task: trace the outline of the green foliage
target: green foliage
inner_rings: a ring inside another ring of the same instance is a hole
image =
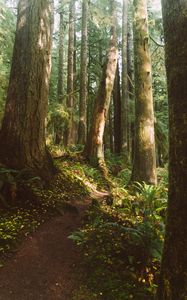
[[[2,0],[0,0],[0,121],[1,121],[3,113],[6,94],[8,83],[9,75],[11,64],[12,55],[15,32],[15,30],[16,18],[12,10],[5,5]]]
[[[165,124],[160,120],[158,120],[162,118],[162,115],[159,119],[158,117],[156,124],[155,122],[155,139],[157,146],[157,151],[160,152],[160,157],[161,161],[159,163],[163,165],[165,163],[168,161],[168,132],[167,125],[166,121]]]
[[[15,208],[13,211],[4,213],[4,211],[0,210],[1,215],[0,228],[0,258],[3,255],[7,254],[7,251],[12,250],[13,246],[14,248],[18,242],[20,237],[22,234],[25,236],[27,235],[38,227],[44,220],[41,216],[41,210],[40,212],[36,209],[30,209],[32,208],[24,209],[21,208],[17,209]]]
[[[127,159],[125,159],[123,155],[117,155],[119,156],[110,153],[109,151],[106,151],[106,163],[113,181],[115,183],[119,186],[123,187],[128,184],[130,180],[131,172],[129,164],[127,161]]]
[[[8,252],[13,250],[21,239],[34,230],[47,219],[66,208],[64,205],[68,201],[80,199],[86,196],[88,192],[83,182],[67,168],[63,167],[62,163],[57,165],[59,171],[51,183],[49,187],[44,187],[39,177],[35,176],[27,170],[18,171],[10,169],[2,168],[0,170],[0,182],[16,183],[16,196],[13,203],[7,207],[2,207],[0,202],[0,213],[1,217],[0,224],[0,259],[8,254]]]
[[[124,186],[124,178],[128,177],[130,170],[124,169],[118,173],[119,179],[115,180],[115,186],[112,190],[114,202],[112,207],[104,205],[95,205],[88,213],[86,218],[87,222],[80,230],[72,233],[69,238],[71,239],[81,248],[84,255],[83,263],[88,271],[84,283],[86,282],[89,290],[100,299],[115,300],[129,299],[146,300],[154,299],[154,295],[156,290],[160,265],[165,227],[165,218],[167,202],[167,189],[166,184],[167,170],[159,169],[159,186],[154,186],[137,183],[128,191]],[[109,165],[113,166],[113,162],[108,161]]]
[[[106,181],[99,170],[93,167],[92,167],[84,162],[81,157],[77,156],[77,153],[73,154],[72,152],[69,152],[69,160],[64,161],[63,166],[63,170],[66,170],[75,176],[76,176],[79,181],[81,180],[87,187],[88,189],[89,190],[93,188],[95,189],[102,190],[107,188],[107,183]]]
[[[62,104],[56,103],[55,102],[50,104],[49,109],[47,120],[47,127],[48,131],[47,142],[48,145],[55,144],[55,134],[58,133],[60,134],[61,138],[63,138],[63,133],[68,123],[69,119],[69,114],[65,108]]]
[[[72,300],[99,300],[100,298],[99,296],[91,291],[85,286],[81,286],[78,291],[77,289],[73,296]]]
[[[153,291],[155,290],[154,275],[158,268],[157,262],[155,258],[158,253],[153,251],[157,245],[154,245],[155,235],[148,223],[142,223],[137,225],[121,219],[121,215],[117,214],[115,210],[103,209],[94,208],[89,215],[89,223],[79,232],[74,233],[69,237],[73,240],[81,247],[84,253],[84,263],[88,269],[89,275],[87,282],[89,288],[102,299],[112,300],[117,299],[121,300],[124,299],[153,299]],[[152,244],[150,247],[150,240]]]
[[[164,168],[159,168],[157,169],[157,173],[159,184],[163,186],[163,190],[165,188],[166,193],[167,192],[168,182],[168,168],[167,163]]]
[[[168,139],[167,141],[168,133],[168,108],[167,91],[166,74],[165,67],[164,46],[163,29],[161,11],[159,8],[155,9],[150,0],[149,7],[149,23],[150,41],[152,68],[153,93],[155,114],[156,120],[155,126],[156,140],[157,150],[161,156],[162,161],[158,163],[164,164],[168,158]]]

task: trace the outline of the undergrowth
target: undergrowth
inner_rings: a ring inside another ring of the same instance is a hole
[[[142,300],[152,300],[156,290],[164,236],[167,199],[167,172],[166,168],[158,170],[159,183],[157,187],[144,184],[136,183],[128,188],[128,184],[131,172],[122,157],[108,157],[107,162],[112,183],[110,189],[113,201],[107,206],[104,199],[94,201],[84,219],[84,223],[81,229],[71,234],[70,238],[75,241],[82,250],[82,262],[85,268],[85,277],[83,277],[82,285],[74,296],[73,300],[123,300],[127,299]],[[43,188],[34,180],[23,182],[22,199],[18,199],[18,204],[6,209],[1,209],[0,236],[0,256],[13,248],[20,236],[25,236],[34,230],[49,217],[57,212],[57,208],[67,201],[85,198],[93,188],[101,191],[108,189],[108,184],[99,171],[89,165],[80,157],[68,155],[68,157],[57,159],[56,164],[60,170],[49,187]],[[28,197],[29,193],[33,195]]]
[[[64,208],[63,204],[70,201],[83,198],[88,195],[88,191],[82,181],[77,178],[75,174],[64,165],[57,163],[59,171],[49,186],[44,188],[39,177],[32,177],[26,180],[24,178],[25,176],[18,171],[1,168],[0,171],[1,175],[0,182],[2,186],[0,193],[0,213],[1,217],[0,222],[0,266],[4,265],[2,261],[14,251],[21,240],[26,236],[35,230],[39,226],[47,220],[59,212],[59,208]],[[13,184],[15,196],[13,200],[8,198],[8,188],[5,195],[3,195],[3,190],[5,185],[8,185],[10,190]]]
[[[114,162],[108,164],[114,184],[112,188],[113,205],[109,206],[105,204],[94,201],[91,209],[87,212],[86,221],[81,229],[71,234],[70,238],[82,249],[83,257],[83,264],[87,270],[85,278],[83,281],[83,290],[85,286],[93,293],[93,299],[112,300],[123,300],[127,299],[144,300],[149,300],[154,299],[154,295],[157,287],[165,228],[165,220],[167,201],[167,171],[164,169],[158,169],[159,177],[159,184],[157,187],[148,185],[144,183],[136,183],[127,190],[130,171],[127,166],[121,164],[124,168],[119,168],[117,173],[114,177]],[[75,299],[87,299],[81,296]]]

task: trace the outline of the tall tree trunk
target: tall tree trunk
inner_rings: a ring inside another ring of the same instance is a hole
[[[71,0],[69,6],[69,32],[68,53],[68,60],[67,81],[67,99],[66,103],[69,113],[69,123],[65,131],[65,136],[64,138],[65,146],[68,146],[72,144],[74,139],[73,138],[73,116],[74,96],[74,46],[74,34],[75,28],[74,30],[75,14],[75,0]]]
[[[63,83],[64,63],[64,24],[62,6],[62,0],[59,0],[60,10],[60,18],[59,35],[59,55],[58,72],[58,76],[57,93],[57,98],[59,103],[62,103],[63,99],[63,89],[64,81]]]
[[[74,82],[74,91],[76,91],[77,87],[77,44],[76,29],[76,19],[75,10],[74,11],[74,80],[73,78]],[[75,7],[73,8],[75,9]]]
[[[122,103],[121,124],[121,131],[122,145],[122,149],[127,159],[128,155],[128,86],[127,65],[127,29],[128,9],[128,0],[123,0],[123,6],[122,27]]]
[[[133,34],[132,25],[129,17],[128,21],[127,46],[127,68],[128,80],[127,84],[128,94],[128,141],[127,146],[128,144],[128,150],[129,160],[133,162],[133,144],[134,136],[133,134],[134,130],[134,126],[133,117],[135,113],[134,112],[134,76],[133,72],[134,68],[133,55],[134,52],[133,47]]]
[[[115,5],[114,1],[111,1],[112,13],[112,18],[111,37],[110,42],[106,60],[103,67],[102,76],[97,96],[95,100],[94,108],[93,113],[93,117],[91,127],[87,141],[87,144],[85,150],[87,156],[92,163],[101,167],[104,165],[104,157],[103,140],[104,130],[109,108],[111,96],[113,88],[116,70],[118,54],[117,48],[116,33],[116,22],[115,9]]]
[[[114,137],[113,132],[113,122],[114,124],[113,119],[113,105],[110,105],[109,110],[109,118],[108,116],[109,122],[108,126],[109,128],[110,144],[110,152],[113,153],[114,153],[114,140],[113,135]]]
[[[114,146],[113,143],[113,122],[114,124],[113,119],[113,104],[112,102],[114,101],[111,101],[108,113],[108,116],[106,122],[104,133],[104,151],[109,150],[110,150],[110,153],[112,153],[114,152],[113,147]]]
[[[134,57],[133,40],[133,30],[132,25],[130,21],[129,19],[127,25],[128,29],[127,36],[127,80],[128,78],[127,85],[128,89],[129,97],[131,100],[134,99],[134,64],[134,60],[133,55]]]
[[[87,0],[83,0],[82,5],[82,30],[81,51],[81,62],[80,79],[81,77],[80,86],[80,93],[79,114],[79,123],[78,142],[80,144],[85,144],[86,140],[87,124],[87,51],[88,53],[87,46],[87,32],[88,12],[88,2]]]
[[[52,0],[20,0],[18,6],[18,17],[13,56],[10,78],[4,117],[0,137],[1,143],[0,158],[7,166],[18,169],[27,168],[35,169],[44,176],[51,175],[52,162],[46,149],[45,140],[45,118],[47,113],[48,97],[49,78],[51,66],[51,48],[52,26]]]
[[[146,0],[134,0],[134,46],[135,80],[135,149],[132,176],[132,181],[137,181],[141,182],[143,181],[149,184],[157,184],[156,165],[155,141],[154,126],[154,118],[153,103],[152,90],[151,67],[151,61],[148,40],[149,42],[148,27],[147,2]]]
[[[117,64],[116,74],[115,78],[113,94],[114,112],[114,152],[119,155],[121,152],[121,96],[120,83],[119,64]]]
[[[59,15],[60,15],[59,34],[59,45],[58,62],[58,73],[57,92],[57,99],[58,103],[62,104],[63,102],[64,82],[64,36],[65,26],[64,19],[63,4],[63,0],[59,0],[59,7],[60,11]],[[54,144],[58,145],[61,143],[63,136],[63,131],[60,124],[54,126]]]
[[[187,299],[187,183],[187,103],[187,87],[186,83],[187,73],[187,57],[186,53],[187,45],[187,5],[186,0],[177,1],[171,0],[162,0],[164,32],[165,36],[166,67],[168,87],[169,111],[169,186],[168,213],[164,248],[161,269],[161,278],[157,296],[157,300],[183,300]]]

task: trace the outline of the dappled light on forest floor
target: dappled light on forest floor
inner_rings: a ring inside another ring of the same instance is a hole
[[[35,180],[26,183],[29,187],[26,197],[30,194],[35,198],[29,203],[25,198],[23,202],[19,202],[19,208],[15,207],[12,213],[6,214],[4,209],[0,211],[4,216],[0,224],[1,239],[4,239],[4,246],[1,250],[2,266],[0,270],[1,285],[1,292],[0,299],[16,299],[25,300],[26,294],[30,295],[28,299],[61,299],[62,295],[68,300],[87,300],[89,294],[89,299],[108,300],[135,299],[139,300],[152,299],[156,288],[163,236],[163,220],[165,208],[164,201],[165,193],[162,184],[158,187],[142,185],[137,185],[134,190],[128,191],[122,184],[119,177],[123,175],[122,169],[115,179],[110,174],[114,181],[112,192],[112,201],[108,202],[109,193],[106,188],[108,184],[100,172],[72,155],[71,159],[60,158],[55,161],[59,171],[50,186],[42,189]],[[109,162],[109,169],[113,170],[113,163]]]

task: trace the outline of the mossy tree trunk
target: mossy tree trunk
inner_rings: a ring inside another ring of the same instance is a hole
[[[62,0],[59,0],[60,12],[60,17],[59,34],[59,54],[58,71],[58,76],[57,93],[57,99],[59,103],[62,103],[63,99],[63,90],[64,82],[63,78],[64,74],[64,31],[65,27],[63,13]]]
[[[149,184],[157,184],[156,165],[155,142],[154,125],[154,116],[153,105],[152,88],[151,67],[151,63],[149,47],[148,21],[147,8],[147,0],[134,0],[134,56],[135,78],[135,148],[132,176],[131,181],[145,182]]]
[[[82,5],[82,29],[81,50],[81,63],[80,78],[81,78],[80,85],[80,92],[79,113],[79,122],[78,143],[80,144],[85,144],[86,140],[87,124],[87,52],[88,52],[87,48],[87,44],[88,36],[87,38],[88,16],[88,2],[87,0],[83,0]]]
[[[114,113],[114,153],[118,155],[121,153],[121,96],[120,83],[119,64],[117,64],[116,74],[115,78],[113,94]]]
[[[49,154],[46,149],[45,138],[45,120],[47,112],[49,80],[51,65],[51,58],[52,18],[52,0],[20,0],[18,6],[18,16],[13,56],[10,78],[7,97],[5,111],[0,137],[1,146],[0,153],[0,158],[3,163],[12,168],[20,169],[25,168],[35,169],[45,177],[50,176],[52,168],[52,161]]]
[[[132,116],[134,116],[134,100],[135,102],[134,95],[134,57],[133,52],[134,54],[133,45],[133,31],[131,22],[129,17],[127,27],[128,27],[127,38],[127,74],[128,80],[127,84],[128,96],[128,141],[127,146],[128,144],[128,151],[129,159],[132,163],[133,159],[133,141],[134,137],[133,133],[134,129],[134,123],[132,120]]]
[[[111,99],[110,108],[109,106],[108,116],[106,122],[104,134],[104,144],[105,150],[110,150],[111,153],[114,153],[114,134],[113,129],[114,125],[113,108],[113,99]]]
[[[73,132],[73,117],[74,97],[74,80],[75,76],[74,71],[75,66],[74,63],[74,50],[75,30],[75,0],[71,0],[69,6],[69,31],[68,52],[68,57],[67,78],[67,97],[66,104],[69,114],[69,120],[68,125],[65,131],[64,142],[65,146],[68,146],[74,143]]]
[[[114,124],[113,119],[113,105],[110,105],[109,110],[108,122],[109,132],[110,146],[109,148],[111,153],[114,153],[114,142],[113,127]]]
[[[85,150],[85,154],[89,159],[92,164],[98,165],[102,168],[105,164],[104,159],[104,152],[103,139],[104,131],[110,103],[115,77],[118,56],[116,30],[116,18],[115,5],[114,1],[111,1],[112,13],[112,18],[111,37],[110,41],[106,60],[103,67],[102,76],[97,96],[94,105],[92,122]]]
[[[168,87],[169,111],[169,188],[168,211],[165,240],[161,269],[161,278],[157,295],[158,300],[187,300],[187,183],[187,94],[187,85],[186,83],[187,73],[187,5],[186,0],[177,1],[171,0],[162,0],[163,13],[164,33],[165,35],[166,67]]]
[[[126,158],[128,157],[128,86],[127,65],[127,29],[128,9],[128,0],[123,0],[123,5],[122,26],[122,92],[121,119],[121,136],[122,140],[121,144],[122,150]]]
[[[63,0],[59,0],[59,15],[60,17],[59,32],[58,59],[58,73],[57,92],[57,100],[59,104],[62,104],[64,99],[63,100],[64,88],[64,50],[65,30],[64,14],[63,7]],[[62,141],[63,135],[63,131],[61,127],[61,124],[57,124],[59,125],[54,126],[54,144],[59,145]]]

